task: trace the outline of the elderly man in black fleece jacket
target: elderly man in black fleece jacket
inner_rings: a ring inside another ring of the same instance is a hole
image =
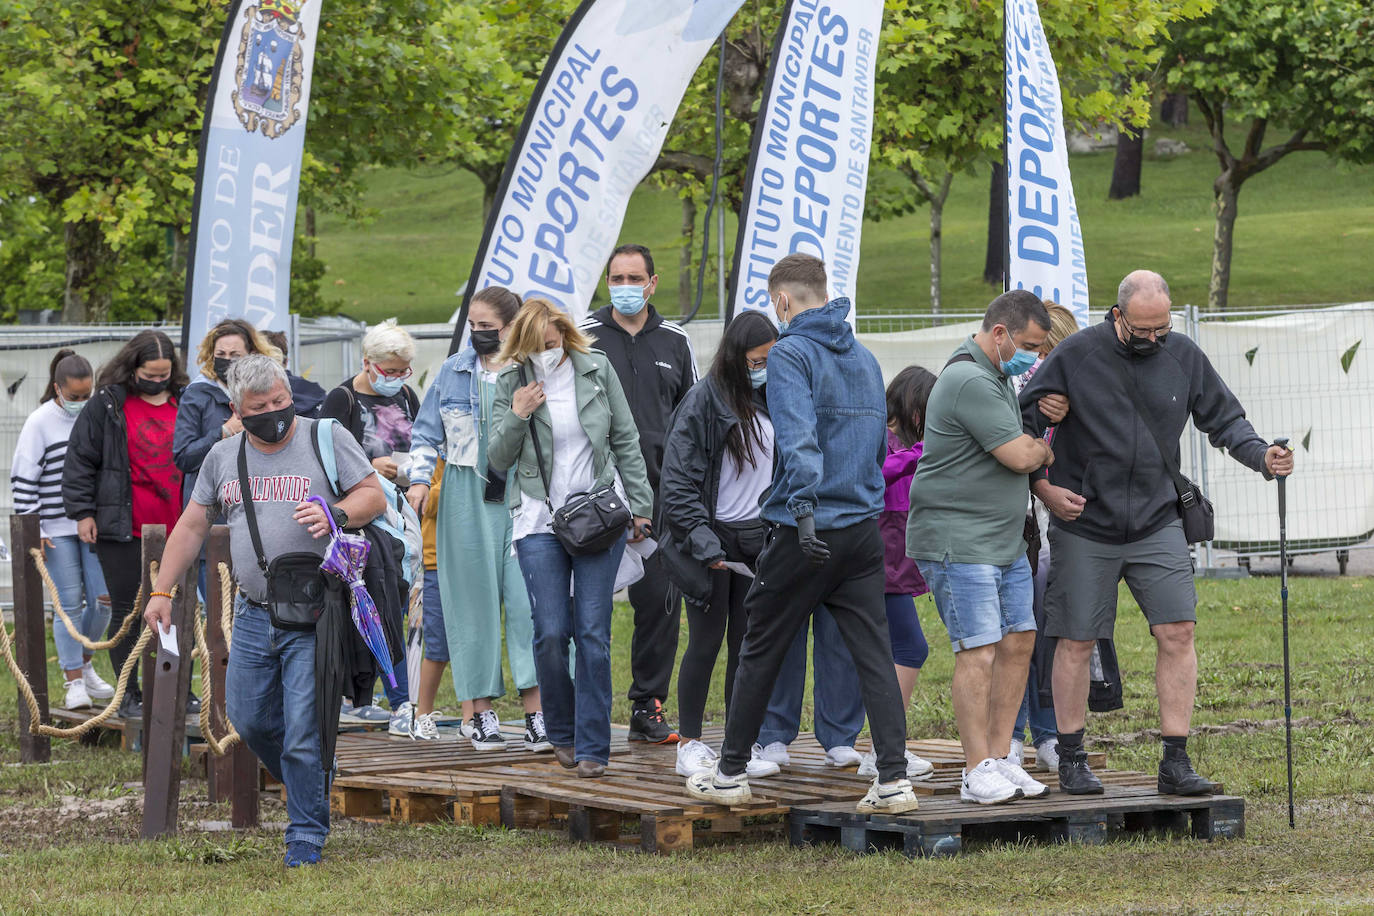
[[[1158,447],[1126,386],[1133,386],[1178,463],[1180,437],[1188,419],[1239,462],[1269,478],[1292,473],[1293,453],[1259,438],[1243,409],[1193,340],[1169,332],[1171,303],[1167,283],[1153,271],[1137,270],[1121,281],[1117,302],[1102,324],[1069,337],[1049,355],[1020,396],[1026,431],[1042,436],[1050,424],[1035,404],[1047,394],[1067,395],[1071,412],[1051,434],[1057,462],[1031,482],[1033,492],[1053,514],[1049,532],[1052,562],[1046,599],[1046,634],[1058,638],[1052,676],[1059,737],[1061,788],[1069,794],[1101,794],[1103,786],[1087,766],[1083,740],[1089,684],[1088,666],[1094,640],[1113,636],[1118,582],[1124,578],[1142,608],[1157,643],[1156,681],[1164,747],[1158,785],[1161,793],[1195,795],[1214,791],[1214,785],[1194,771],[1185,750],[1196,690],[1197,664],[1194,643],[1196,597],[1189,553],[1178,509],[1178,494]]]

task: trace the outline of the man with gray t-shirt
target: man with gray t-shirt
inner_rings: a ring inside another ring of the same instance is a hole
[[[234,362],[227,379],[233,408],[245,431],[215,445],[203,463],[191,500],[170,536],[144,617],[149,626],[165,632],[171,618],[170,590],[197,558],[213,521],[222,514],[228,524],[235,577],[240,587],[226,682],[227,714],[246,744],[286,788],[288,817],[285,863],[288,867],[318,864],[330,825],[326,762],[322,759],[315,684],[315,631],[276,628],[266,606],[267,586],[248,527],[237,461],[242,450],[264,556],[268,559],[295,552],[324,553],[331,526],[323,508],[308,497],[323,496],[337,525],[357,528],[384,512],[387,498],[355,440],[345,430],[333,429],[340,497],[335,497],[311,443],[316,421],[296,417],[286,373],[279,363],[263,355],[248,355]]]

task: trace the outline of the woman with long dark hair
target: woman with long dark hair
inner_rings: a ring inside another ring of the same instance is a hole
[[[67,517],[63,506],[61,484],[68,443],[76,420],[88,403],[93,387],[91,363],[71,349],[60,349],[51,361],[48,382],[40,399],[40,406],[27,418],[20,433],[12,461],[10,478],[16,513],[39,514],[45,563],[57,587],[59,601],[81,635],[92,641],[99,639],[110,619],[110,604],[101,567],[91,546],[78,539],[77,522]],[[91,655],[54,613],[53,637],[60,665],[65,674],[65,709],[88,707],[93,699],[105,700],[112,697],[115,690],[94,671]]]
[[[70,436],[62,480],[62,499],[67,516],[76,520],[79,540],[95,548],[110,595],[112,611],[108,634],[115,634],[127,614],[133,612],[142,576],[141,529],[146,524],[166,524],[169,533],[180,516],[182,473],[174,464],[172,447],[179,397],[188,380],[172,342],[162,331],[146,330],[135,335],[101,370],[95,382],[96,393],[78,416]],[[126,636],[109,653],[116,674],[120,671],[139,635],[141,623],[137,618]],[[119,713],[126,717],[142,715],[136,665]]]
[[[689,640],[679,671],[678,697],[680,721],[676,771],[684,777],[713,769],[717,753],[701,741],[703,712],[714,666],[723,641],[727,646],[725,692],[728,709],[738,656],[746,625],[744,602],[752,577],[726,567],[727,562],[752,567],[764,545],[766,526],[759,516],[761,496],[772,482],[773,427],[768,415],[765,394],[768,354],[778,337],[773,323],[760,312],[750,311],[736,316],[727,326],[708,374],[687,393],[676,412],[666,440],[660,485],[661,523],[659,541],[668,573],[686,599]],[[778,767],[756,757],[748,763],[749,775],[758,777],[778,772]]]

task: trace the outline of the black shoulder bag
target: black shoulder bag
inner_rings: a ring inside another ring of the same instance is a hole
[[[633,520],[629,509],[611,483],[587,491],[570,494],[566,503],[556,510],[551,505],[549,480],[545,470],[537,433],[533,426],[533,414],[531,414],[529,431],[541,479],[545,489],[545,502],[551,511],[553,532],[568,553],[575,556],[598,553],[611,547]],[[520,368],[521,386],[528,384],[524,364]]]
[[[251,482],[247,472],[247,436],[242,436],[238,458],[238,471],[244,510],[253,547],[267,584],[267,606],[273,626],[283,630],[308,631],[314,629],[325,608],[328,585],[320,567],[322,556],[311,552],[292,552],[267,560],[262,544],[251,493]]]
[[[1183,475],[1178,465],[1172,458],[1164,438],[1159,433],[1154,417],[1145,406],[1134,383],[1124,364],[1118,364],[1123,385],[1156,445],[1178,495],[1178,506],[1187,543],[1192,544],[1213,540],[1215,532],[1214,507],[1196,484]]]

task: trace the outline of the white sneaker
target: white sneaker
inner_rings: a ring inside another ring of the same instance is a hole
[[[997,761],[1002,776],[1022,791],[1024,798],[1037,798],[1045,795],[1050,791],[1049,786],[1034,779],[1019,765],[1014,764],[1005,758]]]
[[[477,734],[477,730],[470,719],[460,719],[458,730],[458,735],[460,739],[470,739]]]
[[[405,737],[413,737],[414,720],[415,720],[414,704],[408,701],[401,704],[399,708],[391,713],[388,722],[388,734]]]
[[[78,678],[74,680],[65,682],[66,692],[63,706],[68,709],[87,708],[92,706],[91,699],[83,680]]]
[[[825,760],[827,766],[842,768],[857,766],[862,763],[862,756],[851,746],[837,746],[827,750]]]
[[[961,800],[986,805],[1007,803],[1022,796],[1022,790],[1008,780],[1002,773],[995,759],[987,758],[971,770],[964,770],[960,791]]]
[[[1022,740],[1018,738],[1013,738],[1010,743],[1009,753],[1005,759],[1010,762],[1018,766],[1022,766],[1024,762],[1024,744]]]
[[[1057,773],[1059,764],[1059,757],[1056,738],[1047,738],[1036,746],[1036,764],[1052,773]]]
[[[787,745],[781,742],[773,742],[762,748],[757,742],[753,747],[752,754],[763,760],[776,764],[780,767],[790,765],[790,757]]]
[[[717,758],[717,754],[708,746],[696,739],[691,739],[678,744],[676,752],[676,771],[679,775],[687,777],[693,776],[699,773],[710,773],[714,770]]]
[[[781,771],[778,763],[763,756],[764,749],[756,742],[751,749],[751,756],[746,765],[746,775],[751,778],[761,778],[776,775]],[[787,756],[784,746],[783,757]]]
[[[907,749],[905,753],[906,765],[905,775],[908,780],[924,780],[932,777],[934,765]],[[862,759],[856,775],[875,778],[878,774],[876,763],[876,755],[873,751],[862,755]]]
[[[747,775],[743,773],[732,777],[719,774],[717,765],[713,765],[709,772],[696,774],[687,778],[686,791],[689,796],[700,801],[727,806],[735,806],[749,803],[752,799]]]
[[[910,782],[906,779],[899,779],[893,783],[884,785],[875,780],[865,796],[857,803],[857,811],[861,813],[873,813],[896,814],[916,810],[919,804]]]
[[[82,681],[90,698],[95,699],[109,699],[113,697],[115,692],[114,687],[102,679],[98,673],[94,670],[92,662],[86,661],[82,669]]]
[[[438,740],[440,736],[437,730],[437,721],[440,713],[436,710],[428,714],[421,714],[416,716],[409,736],[417,740]]]

